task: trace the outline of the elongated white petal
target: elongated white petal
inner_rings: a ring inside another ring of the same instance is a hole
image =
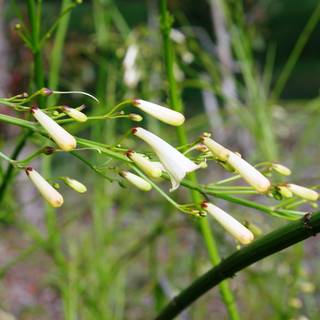
[[[204,202],[203,204],[202,202],[202,207],[212,216],[216,219],[219,224],[236,239],[241,243],[243,244],[247,244],[251,242],[254,238],[254,237],[253,233],[234,218],[230,215],[218,207],[212,204],[213,203]]]
[[[259,192],[263,193],[268,191],[271,186],[271,184],[269,180],[261,173],[250,164],[243,159],[235,153],[231,152],[228,157],[227,159],[227,163],[231,165],[242,177],[245,180]]]
[[[301,186],[294,184],[287,184],[286,187],[294,194],[298,196],[307,200],[313,201],[317,201],[319,198],[319,193],[314,190]]]
[[[121,172],[121,176],[122,176],[132,184],[142,191],[150,191],[152,188],[151,184],[142,178],[128,171],[123,171]]]
[[[127,152],[127,156],[142,170],[149,176],[153,178],[158,178],[162,175],[162,170],[156,165],[146,157],[143,155],[132,151],[128,151],[130,152]]]
[[[26,170],[27,175],[38,190],[40,193],[46,200],[51,206],[56,208],[61,206],[63,203],[63,199],[62,195],[47,182],[37,171],[30,167],[26,168]]]
[[[64,129],[51,118],[38,108],[33,106],[32,111],[33,115],[35,118],[40,124],[47,132],[49,135],[56,143],[61,149],[65,151],[69,151],[75,148],[76,146],[76,142],[75,138]]]
[[[166,142],[154,134],[140,127],[132,129],[133,134],[145,141],[151,147],[158,157],[160,161],[163,165],[166,171],[170,177],[172,185],[170,192],[175,190],[179,187],[181,180],[183,180],[187,173],[194,171],[200,168],[200,167],[186,157],[176,149]]]
[[[285,166],[277,163],[273,163],[275,164],[272,164],[272,169],[282,175],[287,176],[291,175],[291,170]]]
[[[215,157],[222,161],[226,161],[231,151],[221,145],[212,139],[208,137],[203,136],[202,139],[203,144],[210,150]]]
[[[80,182],[74,179],[67,177],[64,180],[64,181],[69,187],[73,189],[77,192],[81,193],[85,193],[87,190],[86,186]]]
[[[65,113],[70,117],[79,122],[86,122],[88,118],[87,117],[84,113],[76,109],[65,106],[62,108],[64,113]]]
[[[179,126],[183,124],[185,120],[185,117],[180,113],[163,106],[143,100],[139,99],[135,99],[133,102],[133,105],[161,121],[168,124],[175,126]]]

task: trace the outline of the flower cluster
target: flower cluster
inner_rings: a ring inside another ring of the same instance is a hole
[[[146,155],[132,150],[127,150],[125,153],[131,166],[135,167],[138,173],[142,171],[146,176],[141,176],[127,170],[121,170],[118,174],[139,189],[146,192],[151,190],[154,184],[150,179],[158,179],[162,177],[168,177],[171,182],[170,193],[178,188],[186,175],[199,169],[207,167],[207,159],[213,158],[225,168],[236,173],[258,193],[275,197],[276,194],[288,199],[294,195],[302,198],[306,201],[317,201],[320,195],[314,190],[291,183],[272,184],[267,176],[270,171],[274,171],[284,176],[290,176],[291,170],[280,164],[273,163],[267,172],[261,172],[245,160],[237,153],[230,150],[212,139],[208,133],[204,133],[187,151],[183,153],[155,134],[141,127],[134,127],[131,131],[134,136],[140,139],[150,147],[159,161],[155,161]],[[207,213],[211,216],[229,233],[242,244],[249,244],[255,236],[249,229],[223,210],[208,201],[205,201],[201,204],[185,205],[180,205],[180,210],[199,216],[203,216]],[[69,133],[54,119],[45,112],[36,107],[31,107],[32,114],[47,134],[57,145],[60,149],[67,152],[76,149],[77,140]],[[185,121],[183,114],[157,104],[140,99],[131,100],[131,105],[167,124],[180,127]],[[43,197],[54,207],[60,207],[63,203],[63,197],[56,189],[33,168],[27,167],[25,172]],[[79,110],[64,106],[59,109],[75,121],[84,122],[90,119]],[[87,190],[83,184],[68,177],[62,177],[63,182],[76,191],[81,193]],[[192,150],[196,150],[203,155],[193,160],[185,155]],[[131,114],[127,117],[134,121],[141,121],[142,117],[138,114]],[[124,112],[112,114],[113,111],[106,116],[125,117]]]

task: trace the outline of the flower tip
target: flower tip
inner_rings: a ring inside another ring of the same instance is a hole
[[[208,206],[208,200],[207,202],[206,200],[202,202],[201,205],[202,208],[207,208]]]
[[[30,172],[34,169],[33,168],[29,166],[30,167],[26,167],[25,170],[26,173],[29,177]]]
[[[52,94],[53,92],[51,89],[47,88],[42,88],[40,91],[41,95],[44,96],[48,96]]]
[[[138,129],[138,127],[135,127],[131,129],[131,133],[133,134],[137,134],[136,133]]]
[[[30,109],[31,113],[34,114],[39,108],[35,105],[33,105]]]

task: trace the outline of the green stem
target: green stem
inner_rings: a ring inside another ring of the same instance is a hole
[[[161,29],[163,40],[164,54],[167,77],[169,86],[170,100],[171,105],[174,110],[180,112],[184,111],[179,90],[175,79],[174,70],[175,58],[173,49],[171,45],[170,36],[172,22],[172,18],[167,9],[167,0],[161,0],[160,4],[161,6]],[[215,239],[207,219],[200,219],[200,228],[205,241],[210,258],[213,265],[217,265],[220,261],[218,250]],[[231,319],[235,320],[240,319],[232,293],[227,282],[223,281],[220,286],[220,291],[228,312]],[[187,134],[184,126],[176,128],[180,145],[187,145]],[[191,196],[194,203],[198,204],[202,201],[202,197],[197,190],[191,190]],[[194,173],[189,175],[192,183],[197,184],[197,178]]]
[[[160,320],[168,320],[172,319],[189,306],[201,296],[226,279],[231,278],[238,272],[258,261],[291,246],[312,236],[316,235],[320,230],[320,212],[316,212],[309,220],[303,219],[290,223],[280,228],[253,242],[249,245],[234,253],[224,260],[219,264],[197,279],[170,302],[155,319]]]

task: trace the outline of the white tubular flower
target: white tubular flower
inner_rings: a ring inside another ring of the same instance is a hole
[[[184,115],[178,112],[151,102],[139,99],[135,99],[132,104],[141,110],[149,114],[159,120],[170,125],[176,126],[180,126],[184,123],[185,119]]]
[[[287,184],[286,187],[294,194],[304,199],[312,201],[317,201],[319,198],[319,193],[314,190],[301,186],[294,184]]]
[[[202,139],[202,143],[212,152],[212,154],[220,160],[222,161],[226,161],[231,151],[221,145],[212,139],[208,137],[204,136],[202,136],[201,141]]]
[[[231,152],[228,157],[227,159],[227,163],[231,165],[239,174],[245,180],[260,193],[264,193],[268,191],[270,189],[271,185],[270,181],[261,173],[250,164],[243,159],[239,156],[232,152]]]
[[[85,114],[80,111],[76,109],[65,106],[63,107],[62,108],[63,112],[67,114],[68,116],[72,118],[76,121],[81,122],[86,122],[88,118],[87,117]]]
[[[218,207],[206,201],[202,203],[202,207],[212,216],[216,219],[219,224],[237,240],[242,244],[248,244],[253,241],[254,237],[253,233],[243,225],[230,215]]]
[[[35,186],[43,197],[51,206],[55,208],[60,207],[63,203],[64,201],[62,195],[51,185],[35,170],[31,167],[27,167],[25,171],[27,175],[31,181]]]
[[[276,164],[272,164],[272,169],[278,173],[284,176],[288,176],[291,175],[291,170],[285,166],[280,164],[274,163]]]
[[[162,170],[145,156],[141,154],[132,151],[128,151],[127,154],[128,157],[142,170],[149,176],[152,178],[158,178],[162,175]]]
[[[174,191],[179,187],[181,180],[183,180],[186,174],[196,170],[201,167],[190,160],[177,150],[169,144],[157,136],[150,132],[140,127],[134,129],[132,129],[132,133],[146,142],[154,151],[163,165],[171,180],[172,186],[170,192]]]
[[[31,110],[34,117],[47,132],[49,135],[56,143],[61,149],[65,151],[69,151],[75,148],[76,148],[76,142],[75,138],[64,129],[51,118],[38,108],[33,106]]]
[[[68,186],[77,192],[81,193],[85,193],[87,190],[86,186],[80,182],[74,179],[67,177],[66,176],[63,180]]]
[[[143,191],[150,191],[152,188],[151,184],[142,178],[128,171],[123,171],[119,174],[139,189]]]

